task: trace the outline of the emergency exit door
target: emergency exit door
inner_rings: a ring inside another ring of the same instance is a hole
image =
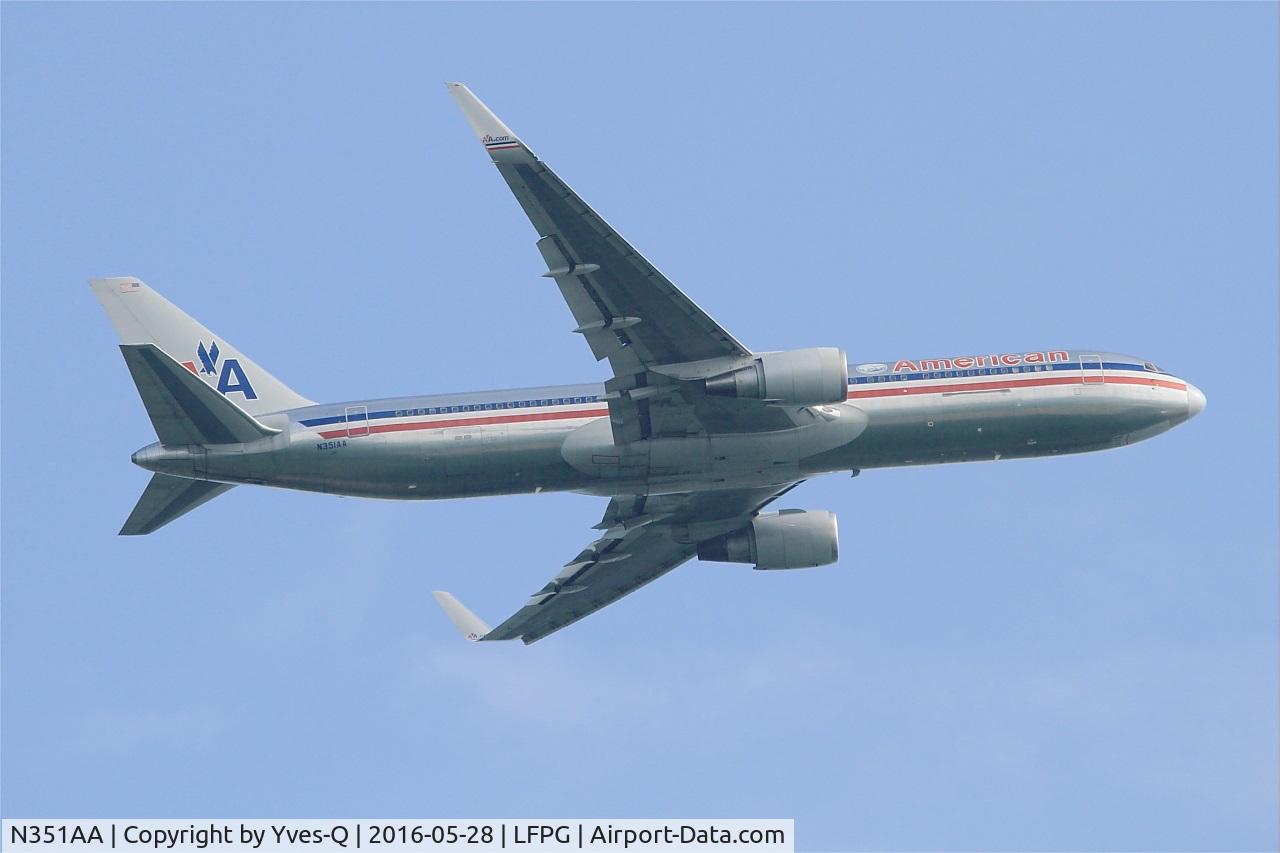
[[[351,438],[369,435],[369,428],[367,406],[363,405],[347,406],[345,410],[345,419],[347,427],[347,435]]]
[[[1081,371],[1081,382],[1084,384],[1105,384],[1105,379],[1104,370],[1102,361],[1100,355],[1083,355],[1080,357]]]

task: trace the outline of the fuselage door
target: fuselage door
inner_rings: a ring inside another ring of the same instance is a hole
[[[1102,384],[1105,382],[1103,365],[1099,355],[1080,355],[1081,371],[1081,380],[1083,384]]]
[[[349,438],[365,436],[369,435],[369,428],[367,406],[363,405],[347,406],[345,410],[345,421],[347,425],[347,434]]]

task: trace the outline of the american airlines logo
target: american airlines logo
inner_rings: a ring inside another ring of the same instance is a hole
[[[201,340],[198,344],[196,353],[201,366],[198,370],[194,361],[182,362],[183,366],[194,374],[217,377],[217,390],[225,395],[235,392],[243,394],[246,399],[258,399],[256,394],[237,358],[224,358],[219,369],[220,350],[216,341],[211,341],[208,346]]]
[[[202,364],[201,373],[211,375],[216,374],[216,366],[219,355],[219,350],[216,341],[212,342],[208,350],[201,340],[198,346],[197,354]]]
[[[989,367],[1014,366],[1025,364],[1043,364],[1069,361],[1069,354],[1065,351],[996,354],[935,359],[924,359],[919,361],[899,360],[893,365],[893,372],[962,369]]]

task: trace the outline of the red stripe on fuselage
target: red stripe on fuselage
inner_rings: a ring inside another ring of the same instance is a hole
[[[920,394],[994,390],[1060,385],[1123,384],[1146,386],[1154,385],[1175,390],[1186,390],[1185,384],[1152,378],[1087,375],[1083,383],[1080,374],[1071,376],[1000,380],[932,385],[911,384],[902,387],[888,382],[885,386],[859,390],[849,390],[846,399],[852,399]]]

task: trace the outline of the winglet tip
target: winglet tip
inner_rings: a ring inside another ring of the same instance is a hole
[[[520,143],[518,136],[500,119],[464,84],[456,82],[446,84],[462,111],[467,121],[476,135],[490,151],[491,155],[509,150],[506,146],[497,149],[491,148],[491,142]],[[492,140],[491,137],[508,137],[510,139]]]
[[[433,591],[432,594],[438,604],[462,635],[467,641],[476,642],[482,640],[490,631],[490,626],[473,613],[455,597],[447,591]]]

